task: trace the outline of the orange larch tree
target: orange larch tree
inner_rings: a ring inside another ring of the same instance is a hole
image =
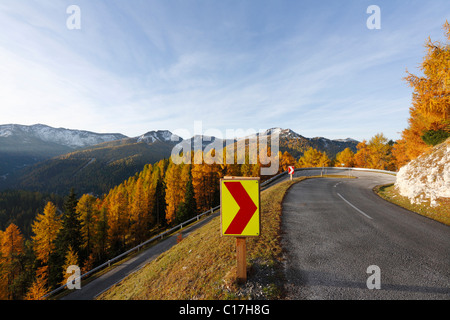
[[[84,194],[77,203],[76,210],[81,222],[81,232],[83,240],[81,245],[87,257],[91,252],[94,245],[94,241],[96,238],[96,233],[95,235],[98,215],[97,211],[96,198],[93,196],[88,194]]]
[[[138,244],[142,242],[146,239],[147,233],[149,226],[150,221],[149,202],[148,193],[145,192],[144,183],[143,179],[140,176],[137,180],[132,193],[132,199],[130,203],[131,231],[131,234],[134,239],[134,243]]]
[[[279,164],[279,173],[286,171],[287,171],[289,166],[294,166],[296,165],[296,161],[294,157],[287,151],[286,151],[283,153],[282,154],[280,150],[278,154]]]
[[[321,152],[311,147],[303,154],[303,156],[299,158],[298,163],[298,168],[313,167],[326,167],[330,166],[331,162],[329,158],[325,152]]]
[[[33,244],[34,251],[37,259],[41,261],[43,264],[47,264],[49,260],[50,255],[55,249],[55,241],[59,231],[61,229],[62,225],[61,219],[59,215],[57,215],[57,208],[52,202],[48,202],[44,209],[43,214],[38,214],[35,219],[32,225],[32,230],[35,236],[32,236]]]
[[[425,44],[427,51],[420,68],[424,76],[417,76],[407,71],[407,76],[404,78],[413,89],[412,102],[410,109],[410,117],[408,120],[409,127],[402,131],[402,137],[394,147],[394,154],[398,156],[397,163],[398,168],[406,162],[415,158],[430,148],[430,146],[440,142],[450,136],[450,25],[447,20],[443,26],[446,42],[432,41],[429,37]]]
[[[125,184],[121,184],[113,189],[109,194],[108,213],[108,237],[109,247],[112,253],[119,253],[126,245],[126,240],[129,233],[129,223],[128,200],[128,193]]]
[[[335,166],[342,167],[340,166],[347,167],[353,167],[355,162],[355,158],[354,160],[355,155],[353,151],[349,148],[347,148],[340,152],[336,155]]]
[[[65,285],[67,283],[67,279],[73,274],[67,272],[68,267],[73,265],[78,266],[79,261],[78,256],[78,255],[73,248],[69,245],[69,247],[65,257],[65,262],[62,268],[63,282],[62,280],[61,285]]]
[[[174,223],[176,217],[176,213],[179,205],[184,199],[185,195],[185,185],[189,178],[185,171],[184,175],[182,172],[189,168],[187,164],[174,164],[171,161],[167,170],[165,178],[166,190],[165,194],[166,208],[166,215],[165,217],[168,224]]]
[[[369,152],[366,139],[356,145],[357,151],[357,152],[354,157],[354,159],[355,167],[364,168],[368,166],[368,162]]]
[[[0,291],[1,291],[0,296],[2,296],[9,300],[18,298],[20,295],[17,286],[14,285],[22,270],[21,269],[20,259],[24,252],[24,239],[18,227],[14,224],[10,224],[7,229],[3,232],[0,243],[0,282],[1,286]]]

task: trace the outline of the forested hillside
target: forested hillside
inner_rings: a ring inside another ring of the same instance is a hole
[[[110,190],[107,194],[98,197],[91,194],[77,194],[72,190],[61,205],[50,200],[46,205],[33,219],[21,225],[31,227],[31,238],[28,231],[24,233],[12,222],[0,235],[1,251],[5,252],[0,260],[1,297],[7,299],[37,299],[63,282],[67,265],[79,265],[84,273],[95,266],[173,225],[184,221],[197,214],[210,209],[219,203],[219,179],[225,176],[260,176],[261,161],[255,163],[233,164],[175,164],[169,159],[163,159],[152,165],[148,163],[141,171]],[[272,161],[278,161],[279,166],[278,172],[286,171],[288,166],[330,166],[332,162],[325,153],[310,148],[298,161],[286,151],[272,156]],[[373,138],[369,144],[373,158],[378,139]],[[260,148],[261,154],[271,156],[270,149]],[[211,150],[206,156],[215,157],[215,150]],[[17,253],[11,256],[6,253],[12,250]],[[270,176],[261,176],[262,181]],[[16,239],[12,244],[11,238]]]
[[[36,163],[59,155],[68,153],[77,149],[92,146],[103,142],[126,138],[126,136],[119,134],[105,134],[97,133],[81,130],[74,130],[62,128],[55,128],[41,124],[31,125],[31,126],[15,124],[0,125],[0,184],[23,167],[32,165]]]
[[[63,201],[63,197],[53,194],[43,194],[39,192],[35,192],[20,190],[10,190],[6,191],[0,192],[0,230],[4,230],[12,223],[18,226],[25,238],[29,239],[32,235],[31,224],[38,212],[42,212],[46,204],[50,201],[54,203],[59,207],[62,207]]]
[[[64,195],[68,193],[72,187],[82,193],[92,193],[98,195],[105,193],[129,177],[141,171],[146,164],[153,163],[165,158],[169,158],[173,147],[178,143],[178,139],[172,139],[173,134],[165,129],[164,131],[152,131],[138,137],[110,141],[55,157],[17,171],[0,179],[0,188],[10,188],[53,193]],[[297,159],[305,153],[310,147],[325,153],[332,159],[341,151],[348,147],[355,153],[357,141],[350,139],[342,140],[332,140],[324,138],[306,138],[289,129],[273,128],[261,134],[268,136],[270,142],[270,135],[275,129],[279,134],[279,148],[282,153],[286,151]],[[203,148],[214,142],[217,138],[197,136],[190,139],[192,148],[195,146],[195,139],[201,139]],[[242,137],[252,141],[246,143],[256,143],[256,138]],[[225,141],[217,139],[223,146]]]
[[[91,148],[77,151],[54,158],[26,168],[10,183],[12,187],[19,189],[26,189],[36,191],[57,193],[62,195],[67,194],[72,187],[84,193],[102,194],[129,177],[142,170],[145,164],[153,163],[161,159],[169,157],[174,144],[157,141],[152,143],[117,141],[119,142],[101,144]]]
[[[75,264],[80,266],[84,272],[159,232],[196,214],[208,210],[219,203],[219,179],[225,176],[259,176],[263,161],[240,164],[207,164],[203,161],[199,164],[175,164],[169,158],[152,162],[146,157],[147,163],[143,169],[110,189],[104,195],[70,191],[62,203],[58,197],[16,191],[0,193],[0,220],[2,227],[0,234],[0,299],[38,299],[50,290],[64,282],[66,266]],[[268,147],[258,149],[263,156],[273,156],[272,161],[279,161],[278,173],[284,171],[291,165],[298,167],[351,166],[389,170],[396,170],[443,141],[450,135],[450,44],[428,40],[426,44],[427,52],[422,65],[424,77],[418,77],[408,73],[406,80],[413,88],[413,104],[410,110],[409,126],[402,132],[402,138],[394,143],[381,133],[357,144],[355,149],[348,147],[337,153],[335,159],[326,152],[315,148],[288,132],[289,138],[283,147],[300,152],[295,156],[284,149],[274,156]],[[112,171],[100,171],[115,161],[96,166],[97,158],[112,149],[86,150],[81,162],[76,162],[76,156],[69,169],[52,169],[44,175],[61,175],[59,179],[65,179],[66,187],[76,185],[76,175],[91,169],[91,179],[108,175]],[[447,40],[450,41],[450,25],[446,21],[444,28]],[[217,150],[210,150],[206,156],[214,157]],[[441,168],[430,168],[435,173]],[[66,176],[60,170],[71,172]],[[128,161],[125,157],[119,161]]]

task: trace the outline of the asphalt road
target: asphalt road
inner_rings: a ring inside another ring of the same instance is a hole
[[[138,254],[124,262],[120,263],[109,271],[95,279],[84,285],[78,290],[75,289],[59,300],[93,300],[102,293],[131,274],[137,271],[147,264],[155,259],[161,254],[169,249],[176,244],[176,239],[177,235],[169,237],[149,248],[142,251]],[[218,215],[219,211],[203,219],[191,227],[186,228],[182,231],[183,237],[187,237],[191,232],[209,222],[214,217]],[[304,175],[321,174],[314,171],[305,171],[301,173],[297,173],[297,175]],[[271,185],[288,179],[287,176],[272,182]]]
[[[288,299],[312,299],[316,300],[357,299],[450,299],[450,227],[416,214],[385,201],[371,191],[374,186],[395,181],[395,177],[384,174],[352,171],[356,179],[328,178],[307,180],[292,186],[286,195],[283,204],[282,228],[283,232],[282,242],[285,253],[285,274],[288,282],[285,287]],[[366,283],[373,284],[378,276],[380,289],[369,289]],[[367,268],[374,265],[379,267],[379,273]]]
[[[159,255],[168,250],[177,243],[178,232],[176,234],[164,239],[153,246],[145,250],[124,262],[87,284],[82,286],[80,290],[73,289],[73,291],[60,300],[94,300],[99,295],[134,272],[140,269],[150,262],[157,258]],[[210,221],[212,218],[217,216],[219,211],[218,211],[208,216],[195,224],[182,230],[182,234],[183,238],[188,236],[193,231],[201,227]]]

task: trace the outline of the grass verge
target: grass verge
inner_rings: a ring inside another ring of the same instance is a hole
[[[418,204],[414,204],[410,202],[408,198],[401,195],[392,183],[387,185],[378,186],[374,188],[374,192],[381,197],[386,200],[406,209],[424,216],[440,222],[450,226],[450,199],[439,199],[440,205],[435,207],[431,206],[429,201]]]
[[[283,181],[272,187],[261,192],[261,236],[253,238],[246,238],[248,279],[245,285],[237,285],[236,278],[235,238],[225,237],[220,237],[220,217],[215,218],[203,227],[195,231],[186,238],[138,271],[134,273],[99,296],[98,299],[109,300],[177,300],[200,299],[278,299],[282,297],[282,289],[284,282],[284,274],[282,270],[281,223],[282,202],[287,190],[295,183],[310,178],[321,178],[319,177],[303,177],[288,181]],[[328,177],[350,177],[329,175]]]

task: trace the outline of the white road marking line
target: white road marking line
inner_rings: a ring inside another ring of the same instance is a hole
[[[369,216],[365,213],[356,207],[344,198],[341,194],[337,193],[338,196],[348,204],[360,213],[366,217],[370,219],[374,219],[373,218]]]

